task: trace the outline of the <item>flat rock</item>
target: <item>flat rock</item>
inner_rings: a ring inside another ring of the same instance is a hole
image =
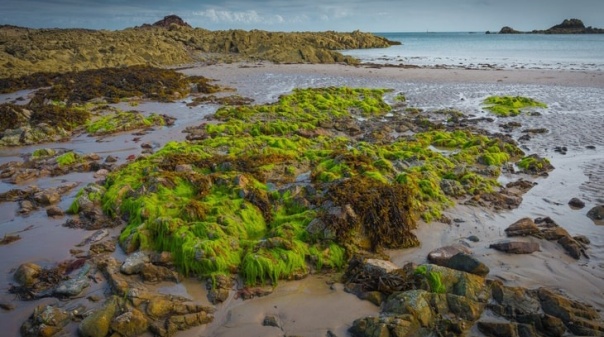
[[[492,244],[488,247],[490,248],[507,253],[516,254],[530,254],[536,251],[540,250],[539,244],[535,242],[506,241],[496,243]]]
[[[428,260],[432,263],[439,265],[441,265],[451,258],[455,255],[459,253],[471,254],[471,251],[466,247],[460,244],[454,244],[456,245],[445,246],[432,251],[428,255]]]
[[[367,259],[363,267],[368,274],[376,274],[381,275],[389,273],[394,270],[399,269],[399,267],[393,263],[389,261],[376,259]]]

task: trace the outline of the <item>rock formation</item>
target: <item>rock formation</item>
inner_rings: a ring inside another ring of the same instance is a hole
[[[248,60],[265,60],[282,63],[358,63],[356,59],[341,54],[336,50],[387,47],[396,43],[369,33],[358,32],[344,33],[331,31],[325,32],[270,32],[257,30],[247,31],[242,30],[212,31],[200,28],[192,28],[178,16],[168,16],[154,24],[116,31],[73,29],[33,29],[10,26],[0,26],[0,78],[24,75],[36,72],[62,72],[134,65],[170,66],[199,62],[239,61]]]
[[[574,19],[565,19],[561,24],[555,25],[545,30],[535,30],[525,33],[539,34],[604,34],[604,29],[598,28],[589,27],[585,27],[584,23],[581,20],[573,18]],[[524,32],[517,31],[507,25],[500,30],[499,34],[513,34],[524,33]]]

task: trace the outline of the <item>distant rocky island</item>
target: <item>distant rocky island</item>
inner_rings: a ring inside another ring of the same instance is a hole
[[[36,29],[6,25],[0,25],[0,78],[26,75],[37,72],[63,72],[137,65],[166,66],[177,66],[199,62],[209,63],[265,60],[277,63],[340,63],[355,64],[359,61],[350,56],[346,56],[337,51],[346,49],[383,48],[396,44],[400,44],[372,34],[358,31],[348,32],[271,32],[259,30],[234,30],[212,31],[201,28],[194,28],[177,16],[170,15],[154,23],[117,31],[80,29]]]
[[[604,29],[601,28],[585,27],[584,23],[581,20],[573,18],[574,19],[565,19],[562,23],[545,30],[534,30],[530,32],[526,32],[518,31],[508,26],[504,26],[499,32],[499,34],[604,34]]]

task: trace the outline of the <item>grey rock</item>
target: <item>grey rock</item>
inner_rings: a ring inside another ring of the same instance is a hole
[[[473,274],[480,276],[486,276],[491,270],[483,263],[474,257],[470,255],[463,253],[458,253],[446,261],[442,266],[453,269]]]
[[[143,252],[138,251],[132,254],[128,257],[122,265],[120,269],[121,272],[127,275],[130,275],[140,273],[143,269],[146,263],[150,262],[148,255]]]
[[[577,198],[573,198],[567,203],[572,207],[577,209],[581,209],[585,207],[585,202]]]
[[[594,207],[588,211],[587,216],[599,225],[604,225],[604,205],[599,205]]]

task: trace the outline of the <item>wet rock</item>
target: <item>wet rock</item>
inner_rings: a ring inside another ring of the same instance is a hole
[[[172,266],[173,264],[173,258],[171,252],[163,251],[161,252],[152,252],[149,256],[150,262],[156,265],[167,266]]]
[[[117,158],[111,155],[110,155],[106,157],[105,162],[108,163],[113,163],[117,162]]]
[[[399,267],[393,263],[389,261],[376,259],[366,259],[363,267],[365,271],[370,274],[379,275],[377,276],[382,276],[391,272],[395,270],[399,269]]]
[[[30,287],[34,285],[37,281],[38,275],[39,277],[41,270],[42,272],[42,267],[36,264],[32,263],[25,263],[20,265],[15,272],[13,277],[19,284],[23,286]]]
[[[164,281],[178,282],[179,280],[178,273],[167,268],[162,266],[156,266],[150,263],[145,263],[140,273],[143,281],[151,283],[156,283]]]
[[[62,332],[63,328],[69,323],[71,318],[70,313],[53,305],[40,305],[34,309],[32,314],[27,321],[23,323],[20,329],[21,336],[26,337],[48,337],[56,335]]]
[[[86,263],[80,270],[77,275],[73,278],[60,283],[53,291],[53,296],[64,297],[73,297],[79,295],[83,290],[85,288],[90,286],[90,282],[88,278],[88,274],[91,268],[90,264]]]
[[[558,244],[560,244],[570,256],[576,259],[580,259],[582,255],[587,257],[587,255],[584,248],[580,243],[569,236],[564,236],[558,240]]]
[[[572,208],[581,209],[585,207],[585,202],[584,202],[578,198],[572,198],[568,203]]]
[[[93,243],[91,244],[89,249],[90,253],[94,255],[98,254],[114,252],[116,249],[116,242],[113,240],[108,240],[106,241]]]
[[[109,174],[109,170],[105,169],[100,169],[95,172],[93,176],[96,179],[104,179]]]
[[[477,236],[473,235],[470,236],[466,239],[468,240],[475,243],[479,242],[480,240]]]
[[[453,257],[455,255],[459,253],[471,254],[470,249],[460,244],[451,245],[439,248],[433,251],[428,254],[428,260],[432,263],[439,265],[442,265],[446,263],[446,261]]]
[[[514,223],[508,227],[505,231],[508,237],[521,236],[528,236],[533,235],[539,233],[539,229],[533,220],[529,218],[522,218]]]
[[[306,229],[308,233],[321,239],[331,240],[335,238],[335,234],[324,221],[319,218],[315,218],[307,225]]]
[[[449,259],[444,262],[442,266],[453,269],[466,272],[477,275],[482,276],[486,276],[490,271],[488,267],[473,256],[463,253],[457,253]]]
[[[64,216],[64,212],[60,207],[56,206],[51,206],[46,209],[47,216],[52,217],[60,217]]]
[[[109,235],[109,231],[106,229],[101,229],[96,231],[91,235],[75,246],[80,247],[81,247],[89,244],[98,242],[103,239]]]
[[[37,207],[29,200],[23,200],[21,201],[20,202],[20,206],[19,213],[24,214],[28,214],[37,209]]]
[[[604,225],[604,205],[598,205],[589,210],[587,214],[587,217],[593,220],[596,224],[600,225]]]
[[[265,326],[275,327],[280,328],[279,318],[277,316],[273,315],[267,315],[263,320],[262,325]]]
[[[110,326],[113,331],[117,333],[121,336],[128,337],[133,337],[138,336],[146,332],[149,325],[147,319],[142,312],[136,309],[133,309],[118,316],[113,319]]]
[[[587,245],[591,244],[591,242],[589,238],[583,235],[578,235],[573,237],[573,239],[574,239],[578,242],[583,245]]]
[[[208,278],[206,285],[208,292],[208,298],[212,304],[221,303],[227,300],[230,294],[230,291],[233,287],[233,280],[229,276],[223,275],[217,275],[213,280]]]
[[[491,322],[479,321],[477,324],[478,329],[486,336],[491,337],[518,337],[518,327],[516,323],[500,322]]]
[[[61,196],[58,192],[54,191],[45,190],[34,194],[34,199],[37,203],[42,205],[44,206],[53,205],[61,201]]]
[[[530,254],[536,251],[540,250],[539,244],[535,242],[506,241],[502,241],[504,242],[500,242],[492,244],[488,247],[490,248],[507,253],[514,254]]]
[[[122,265],[120,269],[121,272],[127,275],[130,275],[140,273],[143,269],[145,264],[150,262],[149,258],[147,254],[139,251],[134,253],[130,255]]]
[[[462,196],[466,194],[466,192],[461,183],[456,180],[448,179],[442,179],[440,183],[440,186],[444,194],[451,196],[456,197]]]
[[[8,303],[0,302],[0,308],[6,311],[11,311],[15,309],[16,308],[14,304],[10,303]]]
[[[540,288],[538,291],[538,297],[540,301],[543,312],[554,317],[558,318],[563,321],[565,325],[573,334],[583,336],[595,336],[604,335],[604,325],[601,320],[599,313],[592,307],[565,297],[547,288]]]
[[[79,336],[86,337],[104,337],[108,335],[111,327],[111,323],[118,309],[118,298],[112,297],[100,308],[95,310],[83,319],[78,328]]]

